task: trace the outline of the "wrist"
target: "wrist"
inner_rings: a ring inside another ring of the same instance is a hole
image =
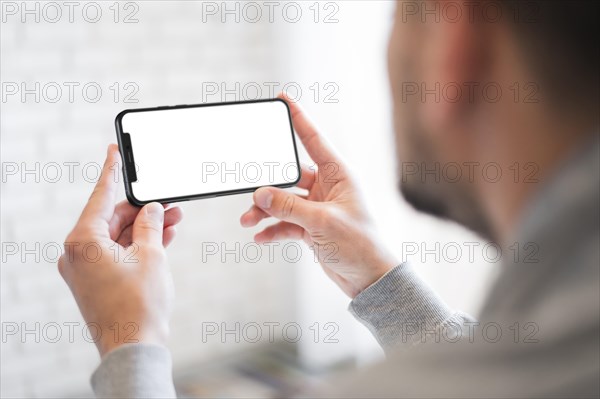
[[[149,329],[146,328],[142,330],[137,323],[132,322],[126,323],[122,326],[116,322],[106,328],[106,332],[103,331],[100,338],[96,340],[96,345],[101,357],[103,357],[108,353],[121,347],[126,345],[145,344],[151,344],[166,347],[169,333],[168,325],[161,328]]]
[[[352,298],[353,298],[361,292],[365,290],[377,282],[393,269],[400,263],[394,260],[390,260],[377,265],[376,265],[365,279],[361,283],[357,292]]]
[[[370,243],[365,247],[369,249],[368,253],[370,254],[367,258],[365,264],[368,273],[365,273],[365,277],[360,288],[360,293],[378,281],[398,265],[400,264],[399,259],[386,246],[381,244],[382,241],[377,230],[374,226],[370,226],[369,233]]]

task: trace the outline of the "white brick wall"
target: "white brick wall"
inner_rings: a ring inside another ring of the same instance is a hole
[[[85,22],[80,11],[89,2],[78,2],[72,24],[65,17],[57,23],[35,22],[30,14],[24,24],[19,13],[5,12],[6,4],[21,6],[22,2],[2,1],[3,20],[0,26],[0,81],[19,84],[80,82],[73,103],[64,98],[56,103],[12,96],[0,102],[0,156],[2,163],[0,226],[3,259],[0,269],[0,305],[2,329],[0,372],[2,397],[54,397],[89,395],[88,377],[99,361],[94,346],[83,339],[81,324],[75,330],[75,342],[36,342],[31,334],[8,335],[8,328],[56,323],[82,322],[74,302],[51,261],[36,262],[30,254],[23,263],[20,252],[9,257],[6,245],[61,244],[92,190],[95,166],[102,163],[107,143],[115,142],[113,118],[123,108],[239,99],[240,93],[203,93],[206,82],[231,90],[253,82],[263,88],[262,97],[269,97],[268,86],[274,81],[276,92],[289,82],[302,88],[302,103],[338,150],[353,167],[385,241],[399,252],[402,241],[437,243],[477,240],[459,228],[415,214],[399,200],[395,188],[391,121],[385,66],[386,34],[392,19],[392,1],[318,2],[278,2],[270,24],[264,2],[256,2],[264,14],[260,22],[235,21],[231,14],[206,15],[206,3],[222,12],[223,2],[173,1],[120,1],[119,23],[113,23],[114,1],[97,1],[104,15],[98,23]],[[224,263],[216,256],[202,263],[202,242],[249,244],[254,232],[239,228],[238,216],[250,206],[249,194],[184,203],[185,220],[178,229],[178,238],[169,250],[177,294],[170,345],[174,356],[176,374],[190,363],[238,350],[250,344],[221,343],[219,337],[202,342],[202,323],[227,323],[298,322],[304,331],[299,350],[306,365],[322,365],[363,349],[370,359],[375,342],[345,311],[348,300],[307,258],[295,264],[286,263],[279,254],[276,262],[237,263],[229,256]],[[433,263],[419,269],[453,306],[472,312],[477,310],[489,269],[478,257],[476,264]],[[34,167],[37,161],[42,169],[50,163],[78,162],[72,183],[65,176],[57,182],[33,181],[34,175],[8,174],[6,167]],[[339,325],[338,344],[314,343],[309,326],[332,321]],[[91,82],[99,84],[104,94],[98,103],[87,102],[81,95],[81,86]],[[137,85],[136,103],[125,103],[127,82]],[[324,101],[329,81],[336,85],[335,103]],[[458,290],[449,281],[469,281],[474,290]],[[137,7],[137,23],[125,24],[122,18]],[[303,9],[300,21],[293,24],[294,6]],[[227,7],[243,9],[249,2],[227,2]],[[119,97],[114,102],[112,84],[119,84]],[[42,9],[48,2],[27,1],[28,8],[37,2]],[[315,99],[314,83],[319,89],[319,99]],[[328,16],[338,22],[323,23]],[[86,165],[90,176],[81,173]]]
[[[272,37],[266,24],[224,24],[216,20],[202,23],[202,7],[199,2],[137,1],[139,24],[113,23],[110,8],[112,2],[100,2],[104,17],[97,23],[87,23],[75,12],[76,22],[35,23],[31,15],[24,24],[17,16],[4,14],[1,29],[1,80],[34,87],[35,83],[61,82],[97,83],[103,88],[103,96],[96,104],[85,101],[78,89],[73,103],[66,100],[50,103],[42,98],[38,104],[30,94],[23,103],[20,96],[10,96],[1,103],[1,159],[6,168],[10,162],[31,168],[39,161],[41,169],[50,162],[79,162],[72,183],[65,176],[57,182],[35,181],[35,176],[4,175],[1,187],[1,232],[3,245],[14,242],[34,249],[35,243],[62,243],[94,186],[82,176],[82,165],[102,162],[107,143],[115,142],[113,119],[121,109],[134,107],[201,102],[202,81],[225,82],[233,88],[234,82],[263,81],[274,75],[277,67],[270,53]],[[251,241],[252,233],[239,228],[238,217],[250,204],[250,196],[242,195],[237,197],[199,201],[183,205],[185,216],[177,241],[169,251],[177,293],[176,305],[173,315],[171,346],[176,368],[209,355],[237,349],[242,345],[218,343],[215,339],[203,345],[199,335],[201,322],[294,321],[294,288],[291,274],[279,256],[275,263],[237,264],[230,256],[224,264],[216,256],[201,264],[201,243],[207,241],[234,243]],[[55,264],[41,259],[38,264],[30,254],[23,263],[19,254],[7,255],[4,245],[1,272],[1,317],[4,330],[1,361],[1,397],[24,396],[43,397],[85,393],[90,394],[88,383],[90,374],[99,361],[94,346],[83,339],[81,325],[75,329],[75,342],[69,343],[66,338],[57,343],[35,342],[34,335],[7,335],[14,322],[32,329],[39,322],[41,331],[48,323],[83,322],[70,293],[57,272]],[[131,81],[140,88],[135,97],[139,103],[123,103],[123,84]],[[115,103],[110,85],[120,82],[121,96]],[[92,179],[96,169],[92,166],[89,170]]]

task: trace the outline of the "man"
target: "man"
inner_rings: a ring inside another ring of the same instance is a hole
[[[407,264],[400,264],[377,240],[356,186],[346,167],[296,104],[290,104],[295,128],[306,150],[320,168],[337,165],[327,179],[305,168],[298,186],[308,191],[306,199],[276,188],[265,187],[255,191],[253,207],[241,217],[242,226],[253,226],[268,216],[279,221],[256,235],[257,242],[299,238],[311,244],[337,243],[337,264],[320,259],[324,271],[352,300],[349,310],[371,330],[388,354],[388,361],[311,395],[403,397],[598,397],[600,312],[599,265],[600,141],[598,131],[598,48],[594,34],[598,16],[596,3],[526,2],[501,1],[453,3],[463,17],[431,18],[418,7],[443,9],[448,3],[400,2],[389,46],[389,73],[393,97],[397,151],[400,165],[416,165],[428,171],[452,164],[462,177],[438,179],[400,167],[401,192],[417,209],[454,220],[499,243],[504,250],[503,267],[477,321],[463,313],[452,311],[418,278]],[[105,249],[117,242],[123,249],[121,259],[134,250],[138,264],[103,258],[100,265],[87,263],[74,245],[60,260],[59,269],[72,291],[86,321],[98,323],[102,328],[133,322],[138,326],[137,345],[111,341],[112,336],[97,343],[103,361],[91,379],[97,396],[174,397],[170,355],[165,346],[172,293],[164,247],[174,238],[174,225],[182,219],[179,209],[150,204],[139,210],[123,202],[115,206],[115,183],[104,173],[67,242],[94,243]],[[471,173],[475,166],[493,165],[510,178]],[[443,93],[438,97],[425,93],[438,85],[442,88],[463,89],[459,96]],[[120,161],[115,146],[109,147],[105,169]],[[502,90],[503,95],[491,95],[487,86]],[[489,9],[499,11],[503,17],[490,18]]]

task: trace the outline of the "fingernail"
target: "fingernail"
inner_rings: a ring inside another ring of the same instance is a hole
[[[240,223],[244,228],[247,225],[246,216],[247,215],[249,211],[245,212],[245,213],[241,215],[240,219]]]
[[[256,205],[263,209],[268,209],[270,208],[272,203],[273,197],[272,193],[267,189],[260,189],[258,190],[257,190],[255,195]]]
[[[162,222],[164,219],[164,209],[162,205],[158,203],[154,202],[147,205],[146,206],[146,211],[147,215],[154,219],[160,220]]]

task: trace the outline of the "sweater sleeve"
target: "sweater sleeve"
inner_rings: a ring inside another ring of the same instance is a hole
[[[401,346],[411,346],[428,339],[439,339],[439,334],[452,335],[456,328],[463,330],[466,323],[474,321],[471,317],[462,313],[452,311],[416,274],[407,263],[393,269],[354,298],[349,307],[350,312],[371,331],[386,352]],[[92,376],[91,383],[96,397],[169,398],[176,397],[171,373],[172,363],[170,354],[167,348],[161,346],[145,344],[133,344],[122,346],[108,353]]]
[[[147,344],[127,344],[111,351],[104,356],[100,365],[91,376],[91,384],[96,397],[105,398],[176,398],[172,377],[172,362],[169,350],[162,346]]]
[[[370,330],[387,354],[393,349],[415,345],[428,340],[451,339],[458,336],[459,331],[464,331],[467,324],[475,320],[468,315],[451,310],[419,276],[414,272],[409,264],[403,263],[390,271],[355,297],[350,303],[349,310],[355,317]]]

